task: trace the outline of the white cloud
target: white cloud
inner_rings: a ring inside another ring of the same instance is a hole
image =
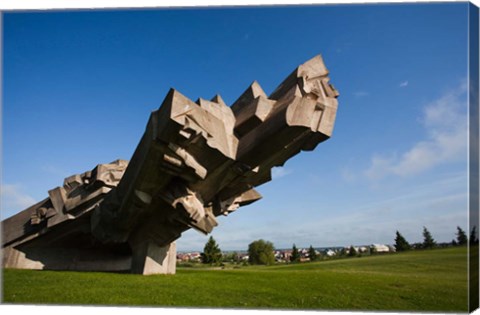
[[[271,175],[272,173],[272,179],[278,179],[288,175],[292,173],[292,170],[287,169],[283,167],[273,167],[272,170]]]
[[[12,213],[17,212],[26,208],[36,203],[36,200],[24,192],[22,186],[17,184],[3,184],[0,188],[0,193],[2,208],[2,213],[7,213],[5,212]]]
[[[400,87],[404,87],[408,86],[409,82],[408,81],[404,81],[400,83],[399,86]]]
[[[466,94],[466,88],[463,83],[458,89],[448,92],[437,100],[429,104],[425,107],[422,122],[426,131],[426,138],[414,143],[410,149],[400,154],[382,155],[374,155],[371,160],[371,164],[368,170],[365,171],[365,175],[372,180],[377,180],[392,175],[403,177],[415,175],[430,169],[441,164],[457,161],[466,157],[467,151],[467,107],[464,98]]]

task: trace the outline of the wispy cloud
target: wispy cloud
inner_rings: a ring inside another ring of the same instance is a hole
[[[292,170],[284,168],[285,167],[275,167],[273,168],[272,169],[272,179],[278,179],[286,176],[292,173]]]
[[[343,43],[339,43],[339,45],[335,50],[337,54],[342,54],[342,53],[350,51],[353,46],[353,43],[349,42],[345,42]]]
[[[422,237],[421,232],[423,226],[427,226],[437,241],[448,241],[453,238],[456,226],[466,227],[467,218],[468,194],[463,188],[469,177],[465,172],[445,174],[437,179],[426,183],[414,183],[410,186],[404,186],[393,192],[381,194],[366,201],[343,202],[341,207],[320,203],[308,206],[302,205],[308,210],[304,212],[299,211],[292,215],[292,209],[288,206],[277,205],[273,208],[257,205],[241,208],[227,217],[218,216],[219,226],[214,229],[212,235],[219,244],[222,250],[245,250],[253,240],[262,239],[272,241],[277,248],[290,248],[294,242],[299,246],[331,246],[362,245],[374,243],[392,243],[395,231],[399,230],[410,242],[420,241]],[[177,249],[182,250],[201,250],[209,237],[191,230],[182,234],[182,238],[177,241]],[[356,198],[345,194],[345,199]],[[259,215],[259,210],[267,215]],[[284,231],[289,231],[287,237]]]
[[[357,91],[353,93],[354,96],[358,98],[359,97],[365,97],[370,95],[370,93],[366,91]]]
[[[447,93],[437,100],[429,104],[425,107],[422,122],[426,131],[426,137],[423,139],[413,144],[411,148],[403,153],[387,155],[377,154],[372,157],[370,167],[365,171],[365,175],[372,180],[378,180],[390,175],[394,175],[404,177],[418,174],[441,164],[456,161],[466,156],[467,142],[467,121],[466,108],[464,98],[466,94],[466,86],[462,84],[460,87]]]
[[[281,248],[289,244],[281,232],[294,224],[295,228],[291,230],[288,241],[295,242],[301,246],[312,244],[319,246],[350,245],[362,245],[374,243],[388,243],[392,245],[395,231],[399,229],[410,242],[420,241],[422,237],[421,232],[423,226],[427,226],[437,241],[448,241],[454,237],[455,228],[458,224],[463,227],[466,225],[468,212],[465,210],[468,203],[468,196],[466,192],[457,192],[451,187],[446,187],[440,182],[431,183],[431,187],[417,188],[421,191],[406,192],[402,195],[381,199],[374,202],[350,209],[344,209],[341,214],[333,212],[317,214],[313,214],[306,220],[300,220],[262,229],[258,234],[270,239],[277,239],[286,242],[278,244]]]
[[[2,184],[0,188],[0,193],[2,208],[2,213],[22,210],[34,204],[37,201],[26,193],[25,193],[22,185],[16,184]]]
[[[355,181],[357,177],[357,174],[350,169],[350,168],[346,166],[340,169],[340,173],[343,179],[347,182],[351,183]]]
[[[409,82],[410,81],[404,81],[400,83],[399,86],[400,87],[404,87],[408,86]]]

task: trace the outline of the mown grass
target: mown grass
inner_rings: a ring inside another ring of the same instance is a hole
[[[125,274],[16,270],[4,270],[3,302],[8,303],[31,304],[70,304],[151,306],[246,308],[272,308],[291,309],[421,311],[467,312],[467,251],[465,247],[422,251],[414,251],[406,253],[288,265],[269,266],[252,266],[239,269],[211,270],[178,267],[176,275],[164,275],[144,276]]]

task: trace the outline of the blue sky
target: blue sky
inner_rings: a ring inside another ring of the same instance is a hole
[[[380,243],[392,243],[397,229],[411,242],[422,241],[422,226],[427,226],[437,241],[449,241],[455,237],[456,225],[467,228],[467,55],[468,3],[439,3],[431,4],[337,5],[144,10],[74,11],[7,13],[3,15],[3,98],[2,129],[3,133],[2,218],[6,218],[47,196],[47,191],[62,184],[64,177],[92,169],[96,164],[130,158],[143,132],[150,112],[158,108],[171,86],[193,100],[219,94],[231,105],[253,80],[257,80],[268,95],[296,66],[321,53],[330,72],[331,81],[340,92],[338,113],[333,136],[312,152],[304,152],[288,161],[283,168],[275,169],[273,181],[257,188],[265,198],[218,220],[221,224],[211,233],[223,249],[245,250],[251,241],[261,238],[272,241],[277,248],[296,246],[327,246]],[[178,250],[201,250],[208,237],[189,230],[177,242]]]

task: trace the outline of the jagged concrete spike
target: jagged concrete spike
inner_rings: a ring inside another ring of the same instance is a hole
[[[209,101],[201,98],[194,102],[174,89],[170,90],[159,109],[151,113],[142,137],[130,161],[120,160],[98,165],[89,171],[67,177],[62,186],[49,190],[47,198],[2,222],[3,266],[12,268],[70,270],[125,271],[142,274],[175,273],[175,242],[185,230],[192,228],[208,235],[218,224],[215,216],[231,214],[239,208],[259,200],[262,196],[253,188],[271,180],[271,168],[283,165],[288,159],[304,150],[311,150],[331,136],[336,116],[338,91],[331,84],[322,57],[318,55],[298,67],[289,75],[269,97],[255,80],[229,108],[218,94]]]
[[[232,105],[231,108],[237,118],[238,114],[239,116],[239,112],[243,110],[244,106],[249,104],[251,102],[258,97],[262,97],[267,98],[267,96],[257,81],[254,81],[243,93]]]
[[[242,110],[237,111],[236,119],[235,124],[235,134],[239,137],[243,137],[247,133],[252,130],[263,122],[268,116],[272,110],[275,102],[266,98],[262,96],[258,96],[249,103],[245,103]]]
[[[226,103],[224,101],[222,97],[218,94],[214,96],[211,100],[211,101],[219,104],[223,106],[228,107]]]

